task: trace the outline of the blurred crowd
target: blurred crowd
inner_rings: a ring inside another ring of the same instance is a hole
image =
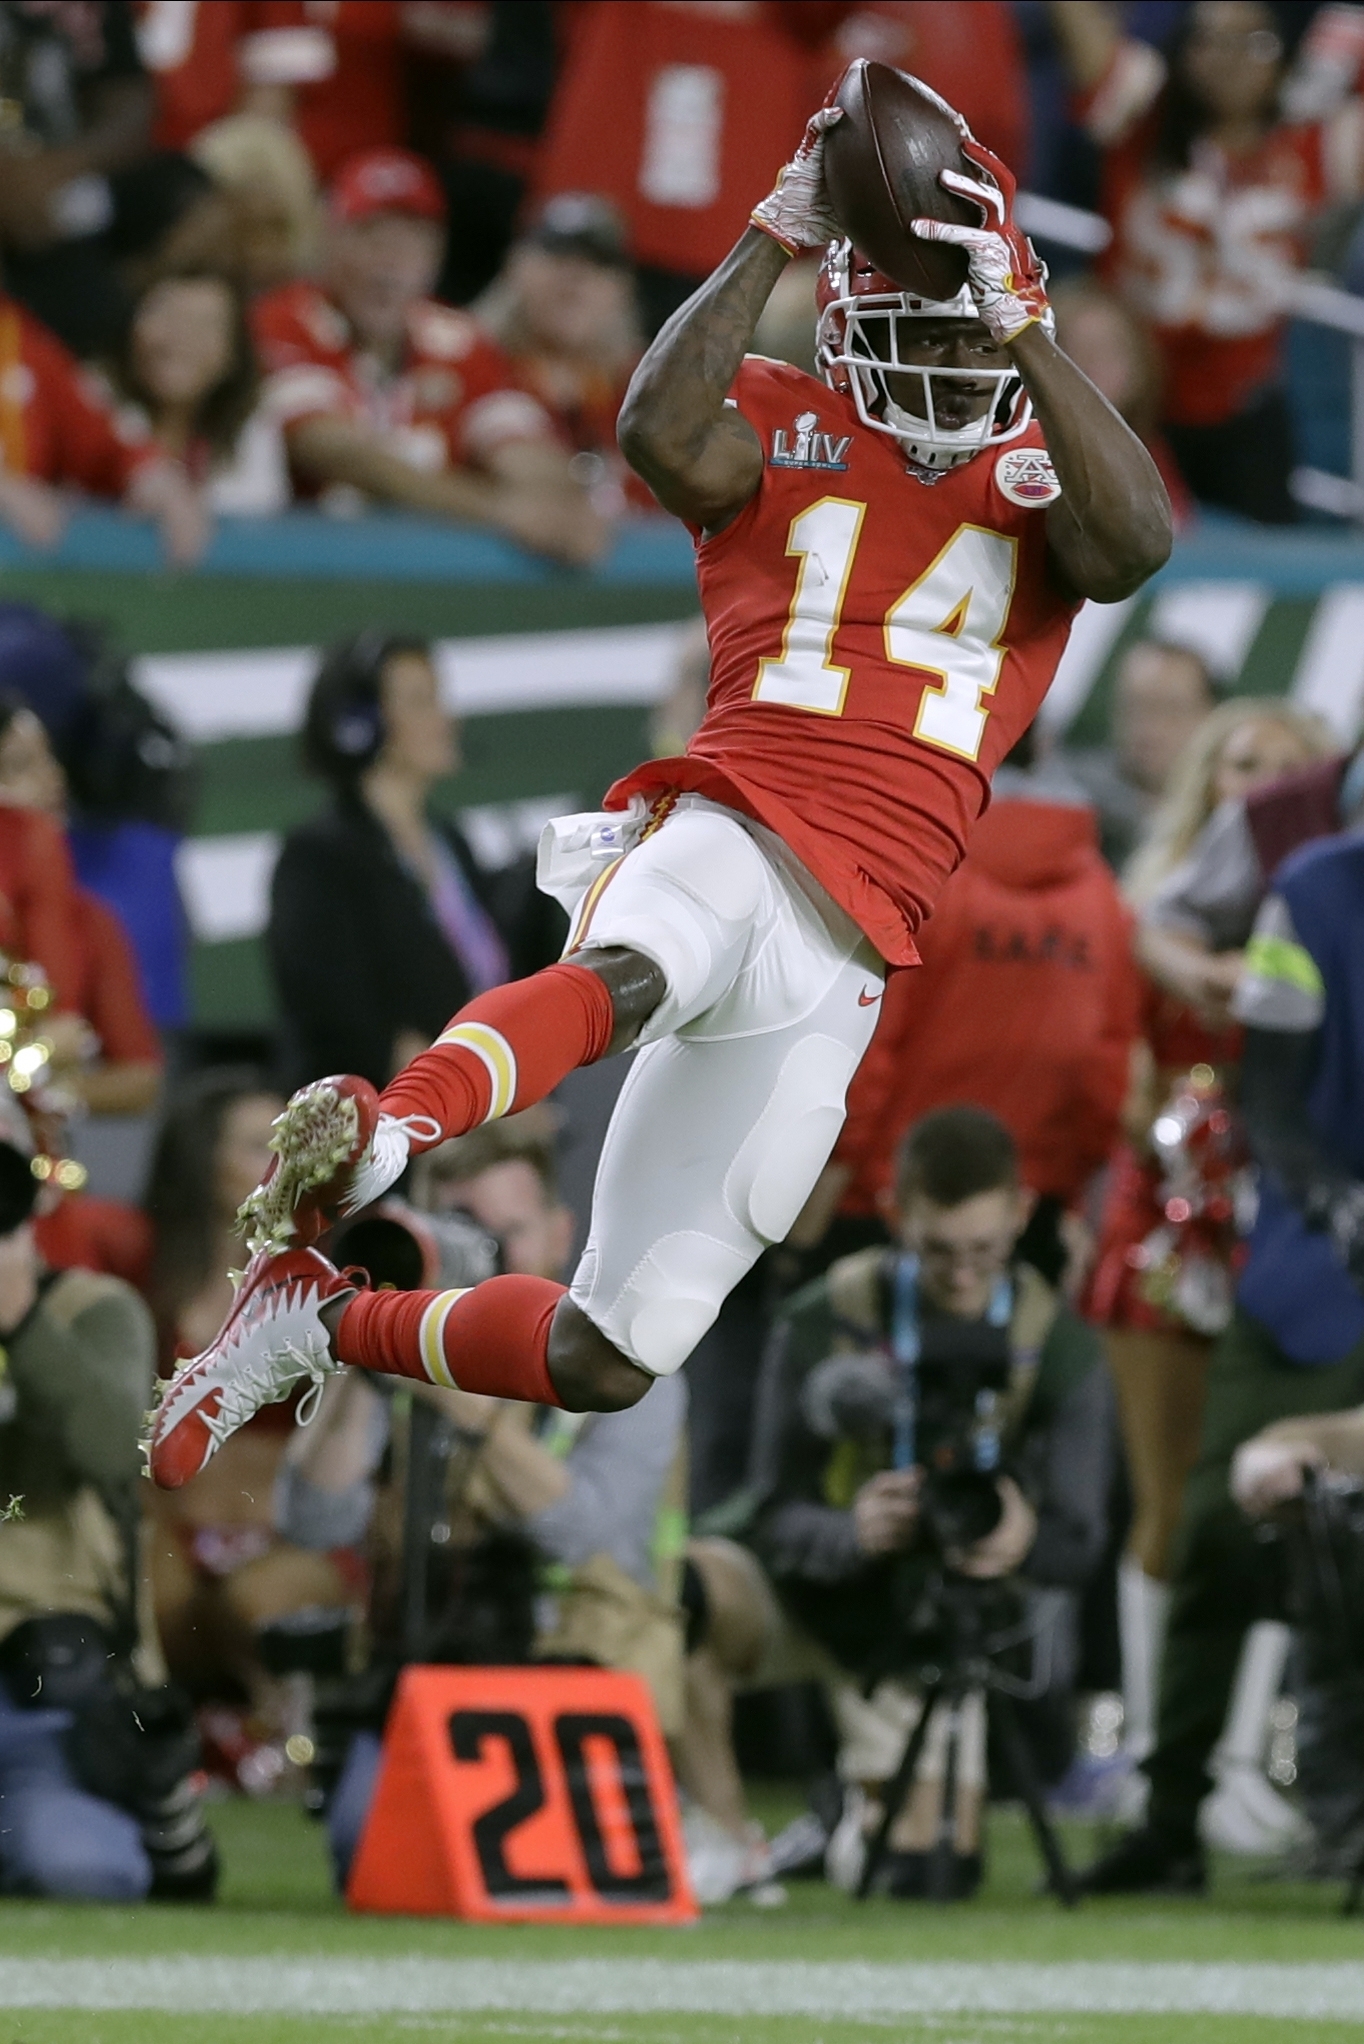
[[[1085,1877],[1097,1890],[1202,1890],[1209,1846],[1349,1874],[1364,1857],[1364,1573],[1341,1529],[1364,1466],[1364,988],[1363,773],[1318,720],[1280,697],[1228,697],[1193,646],[1136,635],[1121,642],[1103,744],[1021,740],[923,942],[923,969],[895,975],[835,1153],[796,1226],[739,1287],[685,1370],[627,1413],[580,1417],[354,1375],[307,1413],[268,1408],[178,1493],[140,1482],[136,1436],[155,1379],[210,1340],[231,1303],[237,1207],[268,1166],[271,1124],[292,1086],[343,1069],[384,1084],[471,996],[555,958],[564,929],[525,861],[489,871],[453,819],[460,736],[425,641],[376,627],[322,650],[298,741],[319,802],[279,851],[266,942],[278,1028],[234,1042],[194,1029],[174,854],[194,806],[194,761],[98,630],[0,604],[0,1773],[0,1893],[208,1898],[217,1878],[204,1792],[294,1796],[324,1819],[340,1883],[365,1825],[396,1677],[411,1662],[595,1661],[644,1675],[673,1751],[697,1892],[714,1901],[810,1872],[857,1889],[943,1630],[967,1605],[1028,1651],[1013,1681],[1029,1784],[1053,1810],[1121,1827]],[[0,0],[1,518],[36,546],[56,540],[74,487],[156,517],[172,559],[195,560],[214,517],[381,502],[486,526],[554,559],[589,564],[621,519],[654,514],[616,455],[613,418],[644,340],[721,256],[832,75],[859,53],[921,70],[1041,194],[1102,211],[1113,232],[1102,262],[1055,285],[1061,339],[1156,451],[1179,504],[1286,522],[1303,421],[1285,326],[1297,266],[1354,275],[1364,9],[1257,4],[754,4],[34,4]],[[350,1222],[331,1253],[399,1289],[569,1268],[621,1062],[570,1079],[555,1102],[423,1157],[397,1196]],[[891,1894],[969,1897],[980,1880],[988,1798],[1020,1786],[979,1685],[930,1731],[872,1871]],[[973,1526],[933,1483],[929,1387],[972,1384],[966,1431],[993,1522]],[[95,1197],[79,1161],[96,1131],[138,1122],[154,1139],[140,1198]],[[698,627],[654,716],[658,752],[683,748],[704,708],[708,653]],[[799,363],[812,359],[812,281],[791,267],[758,344]],[[810,1781],[810,1811],[774,1839],[751,1816],[745,1782],[765,1770]],[[1300,1557],[1310,1513],[1333,1558],[1335,1606]]]
[[[813,107],[854,56],[911,68],[947,97],[1040,198],[1088,212],[1078,237],[1048,241],[1062,342],[1153,448],[1186,521],[1203,505],[1271,524],[1297,517],[1296,470],[1347,472],[1349,398],[1340,336],[1290,321],[1301,273],[1354,288],[1363,275],[1362,9],[1354,5],[1172,0],[973,0],[969,8],[910,0],[747,0],[741,5],[649,0],[5,0],[1,8],[0,521],[35,548],[56,544],[74,493],[120,502],[155,521],[173,563],[198,560],[217,516],[261,516],[300,502],[340,515],[374,503],[482,525],[556,561],[586,566],[652,498],[619,460],[613,422],[641,346],[725,254]],[[774,295],[759,345],[804,365],[812,362],[813,276],[797,263]]]

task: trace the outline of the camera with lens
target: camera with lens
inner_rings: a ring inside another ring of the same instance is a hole
[[[199,1740],[188,1698],[173,1683],[151,1688],[139,1682],[105,1626],[80,1613],[55,1613],[25,1620],[7,1635],[0,1649],[0,1676],[17,1707],[68,1712],[67,1752],[80,1785],[90,1794],[126,1810],[137,1820],[152,1871],[151,1900],[209,1900],[217,1890],[218,1858],[195,1778],[200,1762]]]
[[[1002,1508],[998,1487],[1005,1405],[1011,1366],[1007,1330],[990,1322],[929,1318],[922,1324],[918,1355],[911,1366],[895,1366],[882,1351],[836,1353],[810,1372],[801,1393],[805,1416],[816,1433],[829,1440],[844,1438],[880,1445],[888,1435],[895,1443],[897,1460],[924,1470],[919,1513],[923,1542],[943,1560],[987,1537],[998,1524]]]
[[[1318,1675],[1364,1672],[1364,1479],[1335,1470],[1305,1469],[1300,1504],[1284,1516],[1281,1526],[1286,1568],[1286,1610],[1290,1621],[1310,1643],[1313,1665]]]
[[[945,1559],[976,1544],[994,1531],[1003,1512],[998,1483],[1002,1454],[1002,1429],[1011,1362],[1006,1328],[985,1322],[942,1319],[926,1322],[913,1383],[918,1405],[915,1421],[915,1459],[925,1471],[920,1506],[924,1538]]]
[[[438,1215],[421,1211],[396,1196],[389,1196],[336,1224],[325,1246],[330,1260],[341,1267],[357,1266],[367,1273],[373,1288],[402,1290],[472,1287],[495,1273],[501,1265],[497,1242],[467,1214],[457,1211]]]

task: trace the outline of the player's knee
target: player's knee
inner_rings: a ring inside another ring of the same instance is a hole
[[[579,949],[570,955],[570,962],[594,972],[606,985],[612,1000],[614,1027],[608,1054],[615,1054],[629,1047],[664,997],[668,987],[665,974],[655,961],[626,946]]]
[[[622,1353],[566,1296],[557,1307],[551,1330],[548,1357],[549,1374],[563,1404],[567,1410],[608,1412],[624,1410],[638,1403],[655,1379]]]

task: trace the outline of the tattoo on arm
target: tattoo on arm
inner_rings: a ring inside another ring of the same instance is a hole
[[[750,227],[723,264],[663,328],[637,368],[621,414],[619,433],[624,454],[670,511],[714,531],[729,522],[756,491],[762,473],[762,450],[751,427],[726,399],[772,288],[790,258],[768,235]]]

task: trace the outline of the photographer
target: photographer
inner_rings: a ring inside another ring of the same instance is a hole
[[[330,1389],[316,1424],[296,1439],[277,1498],[277,1524],[299,1545],[328,1547],[367,1539],[375,1582],[368,1617],[374,1644],[367,1721],[355,1724],[326,1813],[338,1877],[343,1883],[372,1800],[381,1754],[381,1729],[398,1670],[409,1661],[504,1664],[537,1658],[588,1661],[641,1673],[651,1686],[665,1733],[676,1729],[681,1717],[683,1618],[674,1593],[681,1562],[686,1396],[683,1378],[661,1379],[647,1401],[620,1413],[579,1415],[423,1385],[384,1395],[373,1379],[350,1373]],[[512,1272],[557,1276],[571,1245],[572,1217],[557,1193],[552,1122],[542,1109],[487,1125],[421,1158],[411,1189],[427,1213],[408,1210],[406,1226],[456,1244],[456,1218]],[[396,1262],[385,1272],[377,1229],[396,1208],[388,1201],[357,1220],[333,1251],[397,1286],[473,1284],[493,1267],[404,1274]]]
[[[0,1525],[0,1893],[111,1900],[210,1898],[216,1884],[216,1857],[189,1777],[199,1761],[192,1719],[166,1681],[139,1596],[138,1439],[153,1380],[154,1340],[150,1314],[134,1292],[118,1279],[81,1270],[49,1271],[37,1255],[31,1217],[38,1182],[31,1167],[32,1146],[17,1102],[0,1101],[0,1497],[11,1501]]]
[[[699,1644],[690,1661],[689,1721],[680,1770],[693,1795],[733,1832],[742,1820],[741,1792],[725,1742],[729,1689],[820,1676],[829,1684],[841,1738],[840,1773],[849,1791],[827,1863],[831,1879],[856,1886],[877,1789],[891,1777],[919,1711],[912,1671],[926,1661],[912,1637],[935,1582],[997,1584],[1017,1573],[1053,1698],[1067,1699],[1073,1671],[1075,1598],[1102,1554],[1115,1442],[1112,1396],[1096,1338],[1014,1252],[1031,1212],[1011,1137],[995,1116],[965,1105],[932,1112],[912,1128],[901,1153],[896,1191],[899,1249],[872,1248],[842,1260],[789,1302],[773,1336],[760,1387],[747,1547],[721,1539],[694,1540],[690,1553],[704,1595]],[[890,1836],[889,1887],[896,1894],[926,1893],[930,1849],[939,1835],[944,1755],[936,1724],[914,1789]],[[957,1780],[952,1893],[971,1894],[980,1879],[978,1810],[984,1790],[984,1711],[970,1696]],[[1041,1773],[1059,1776],[1070,1758],[1069,1724],[1053,1752],[1034,1754]],[[940,1472],[951,1451],[960,1473],[945,1485]]]

